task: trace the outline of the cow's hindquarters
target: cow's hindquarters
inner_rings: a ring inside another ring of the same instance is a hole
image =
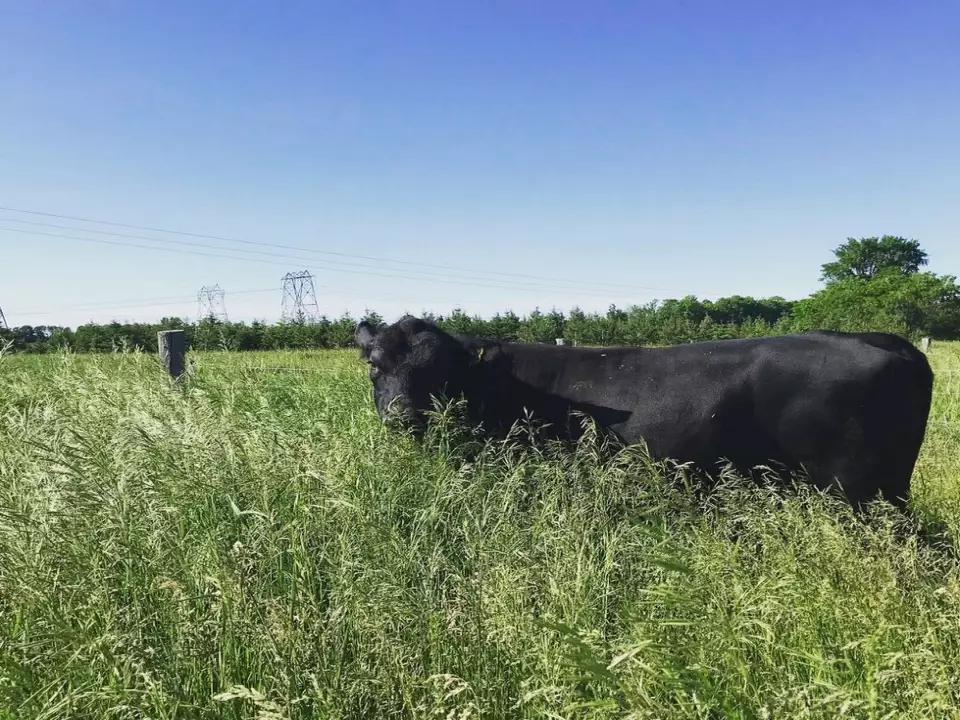
[[[836,375],[798,394],[784,410],[778,429],[779,441],[785,451],[807,470],[813,483],[822,488],[839,487],[852,505],[859,506],[879,495],[895,506],[904,507],[909,499],[911,478],[924,436],[931,398],[931,387],[923,382],[923,369],[912,359],[870,348],[868,352],[859,352],[843,366],[835,368]]]

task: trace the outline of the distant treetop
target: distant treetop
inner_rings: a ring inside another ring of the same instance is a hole
[[[928,263],[927,253],[920,248],[918,241],[890,235],[880,237],[850,238],[834,251],[837,260],[822,265],[821,279],[828,283],[849,278],[856,278],[870,280],[883,271],[896,271],[903,275],[918,273],[920,267]]]

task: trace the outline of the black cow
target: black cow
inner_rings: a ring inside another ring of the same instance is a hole
[[[505,342],[450,334],[421,319],[407,317],[379,331],[365,322],[357,325],[355,338],[370,369],[376,408],[382,420],[389,421],[388,406],[395,406],[403,423],[421,431],[432,396],[465,397],[470,421],[480,423],[485,431],[501,436],[528,411],[551,426],[554,437],[575,438],[581,426],[569,411],[583,411],[627,444],[645,440],[652,456],[690,463],[710,473],[725,459],[745,475],[759,465],[777,465],[792,472],[805,471],[816,486],[840,488],[855,507],[879,494],[897,507],[906,505],[912,472],[924,437],[932,396],[933,374],[924,354],[902,338],[888,334],[821,331],[761,338],[710,341],[658,348],[589,348]]]

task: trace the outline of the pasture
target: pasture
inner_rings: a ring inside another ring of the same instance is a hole
[[[682,478],[631,450],[604,460],[589,440],[571,454],[493,447],[463,462],[451,429],[432,434],[425,449],[382,429],[370,401],[370,383],[356,352],[194,354],[195,372],[177,391],[168,386],[153,356],[0,356],[0,718],[452,718],[960,718],[960,563],[952,546],[960,541],[960,344],[935,343],[930,358],[938,373],[931,422],[914,480],[912,505],[925,540],[883,508],[861,523],[840,503],[809,491],[779,492],[731,481],[702,498]]]

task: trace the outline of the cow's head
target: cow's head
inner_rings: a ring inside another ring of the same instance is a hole
[[[425,424],[425,411],[432,409],[432,397],[454,398],[466,389],[470,371],[483,355],[481,350],[482,342],[456,337],[423,320],[412,317],[406,317],[393,324],[378,330],[365,321],[357,325],[355,339],[369,368],[377,412],[384,423],[405,426],[416,431],[422,430]]]

